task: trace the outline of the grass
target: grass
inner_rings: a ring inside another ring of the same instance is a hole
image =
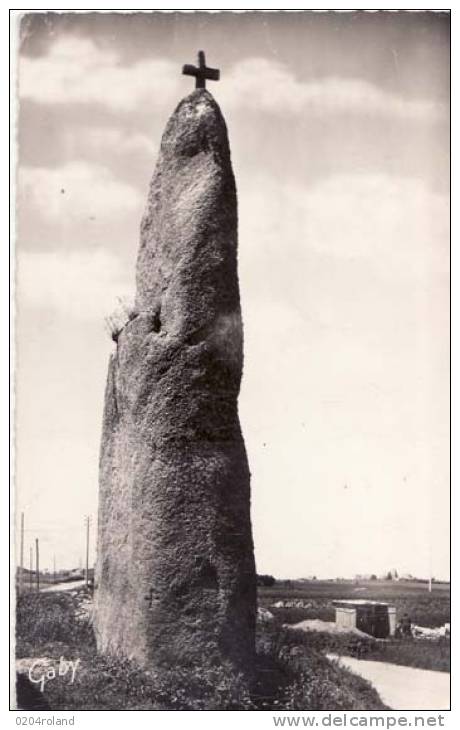
[[[433,591],[429,594],[426,584],[415,582],[371,581],[354,582],[314,581],[289,581],[290,585],[281,582],[270,588],[261,587],[258,589],[259,605],[269,609],[283,623],[294,624],[306,619],[317,618],[332,622],[336,616],[332,601],[336,599],[360,598],[387,602],[395,606],[398,617],[407,612],[413,623],[428,627],[436,627],[450,621],[450,584],[433,584]],[[273,604],[280,600],[299,599],[310,604],[307,608],[273,608]]]
[[[445,672],[450,672],[450,641],[443,638],[437,641],[418,639],[392,639],[385,641],[376,640],[371,637],[363,637],[350,634],[335,634],[313,631],[305,632],[300,630],[290,629],[289,632],[292,636],[292,641],[309,649],[318,652],[331,653],[354,657],[359,659],[379,661],[400,665]]]
[[[389,641],[384,643],[378,642],[367,655],[365,658],[375,660],[383,661],[395,664],[424,669],[446,672],[450,672],[451,658],[451,652],[450,641],[440,637],[439,641],[434,641],[418,639],[414,641],[410,639]]]
[[[97,653],[93,634],[89,620],[81,617],[80,607],[86,592],[65,592],[20,596],[17,605],[17,657],[52,657],[58,663],[60,655],[69,660],[81,659],[73,684],[64,676],[46,682],[44,698],[51,710],[105,709],[116,710],[352,710],[375,710],[386,709],[376,692],[369,683],[326,659],[319,647],[308,646],[304,636],[299,639],[273,622],[259,627],[257,639],[257,661],[255,675],[250,684],[243,675],[236,675],[224,667],[171,668],[160,675],[143,671],[132,662],[122,659],[101,657]]]
[[[94,636],[88,621],[78,621],[76,617],[84,591],[74,592],[67,592],[33,593],[25,594],[18,597],[17,608],[17,619],[16,654],[21,657],[42,655],[47,653],[48,648],[62,645],[70,647],[94,647]]]
[[[413,623],[423,626],[436,627],[450,621],[450,584],[433,584],[433,591],[429,594],[426,584],[417,582],[369,581],[354,582],[314,581],[289,581],[290,585],[279,583],[271,588],[258,588],[259,604],[271,611],[278,623],[292,625],[307,619],[335,620],[335,611],[332,601],[336,599],[357,598],[386,601],[396,607],[398,617],[407,612]],[[352,638],[348,635],[335,635],[319,632],[295,632],[298,641],[313,649],[425,669],[450,672],[450,642],[443,639],[436,641],[417,639],[380,641]],[[308,607],[275,608],[272,604],[282,600],[292,600],[301,599]]]

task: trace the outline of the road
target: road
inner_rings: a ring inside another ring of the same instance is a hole
[[[450,674],[448,673],[415,668],[376,661],[361,660],[345,656],[327,654],[328,658],[340,660],[341,665],[371,682],[385,704],[393,710],[450,710]]]
[[[41,589],[40,592],[53,592],[70,590],[79,589],[85,585],[85,580],[83,579],[75,581],[68,582],[56,583]]]

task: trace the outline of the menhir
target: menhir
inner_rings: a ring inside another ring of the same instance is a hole
[[[226,127],[220,109],[208,91],[199,89],[181,102],[167,124],[141,227],[135,312],[118,335],[116,347],[109,364],[101,450],[99,524],[94,623],[100,652],[129,656],[149,668],[175,665],[224,664],[248,673],[253,665],[256,604],[256,583],[250,515],[250,478],[237,407],[242,369],[242,327],[237,270],[237,200]]]

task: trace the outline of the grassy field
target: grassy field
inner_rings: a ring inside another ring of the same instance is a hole
[[[397,618],[407,611],[413,623],[428,627],[436,627],[450,621],[450,585],[434,583],[432,593],[428,592],[426,584],[388,581],[348,582],[339,583],[318,581],[298,582],[290,581],[288,585],[278,584],[270,588],[258,588],[259,605],[270,610],[279,625],[293,625],[307,619],[321,619],[325,621],[334,621],[336,615],[332,600],[355,598],[386,601],[397,608]],[[335,635],[319,632],[296,632],[297,640],[311,650],[337,653],[364,659],[383,661],[403,665],[446,672],[450,672],[450,642],[444,639],[437,640],[391,639],[383,642],[368,638],[357,638],[350,635]],[[302,600],[306,607],[291,607],[275,608],[273,604],[281,601]]]
[[[98,656],[89,619],[82,614],[81,606],[87,596],[83,590],[71,592],[31,594],[20,597],[17,606],[17,658],[48,657],[57,666],[61,655],[67,660],[81,660],[72,685],[66,677],[57,677],[46,683],[43,695],[33,684],[36,705],[27,709],[75,710],[79,709],[142,710],[344,710],[377,710],[386,709],[375,690],[369,683],[326,659],[321,650],[310,647],[287,631],[280,628],[275,621],[259,626],[257,638],[257,662],[255,676],[250,680],[220,667],[171,669],[158,674],[146,674],[132,662]],[[26,675],[21,675],[21,686],[27,683]]]
[[[428,627],[436,627],[450,621],[450,585],[434,583],[432,592],[428,593],[427,583],[395,581],[336,582],[332,581],[289,581],[288,584],[281,582],[270,588],[258,588],[259,605],[269,609],[284,623],[293,624],[306,619],[317,618],[332,622],[335,618],[335,612],[332,601],[338,599],[367,599],[388,602],[396,607],[397,618],[407,611],[413,623]],[[309,606],[305,608],[292,608],[274,609],[273,604],[281,600],[291,600],[307,601]]]

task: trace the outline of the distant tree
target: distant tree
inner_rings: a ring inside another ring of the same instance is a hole
[[[387,575],[386,576],[386,580],[393,580],[393,575],[391,571],[388,571]]]
[[[257,575],[257,585],[260,586],[270,587],[274,585],[276,583],[276,579],[271,575],[265,574],[263,575]]]
[[[377,576],[376,574],[372,574],[370,577],[370,580],[375,581],[373,580],[377,580]]]

